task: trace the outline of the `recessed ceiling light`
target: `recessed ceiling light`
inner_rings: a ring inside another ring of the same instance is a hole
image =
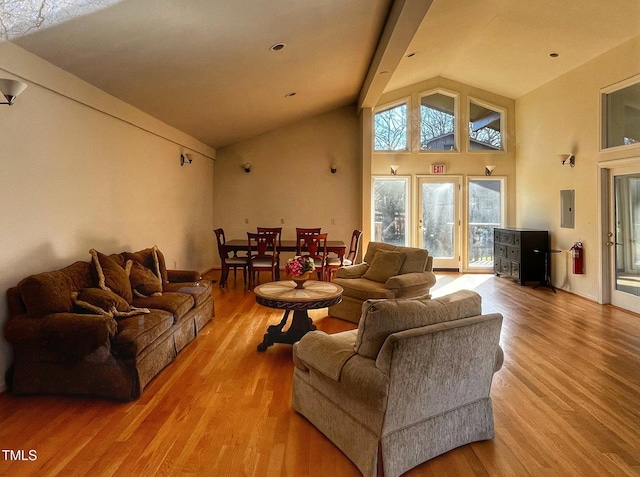
[[[279,51],[285,48],[286,44],[284,43],[274,43],[269,49],[272,51]]]
[[[285,97],[292,97],[296,95],[296,92],[294,91],[292,91],[287,93],[286,92]]]
[[[560,56],[559,53],[555,52],[553,52],[549,54],[550,57],[555,58]]]

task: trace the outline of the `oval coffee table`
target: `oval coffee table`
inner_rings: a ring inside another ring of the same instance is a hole
[[[331,306],[341,302],[343,289],[334,283],[314,280],[309,280],[304,283],[302,289],[297,289],[294,281],[285,280],[265,283],[254,288],[257,303],[267,307],[286,310],[280,324],[269,326],[262,342],[256,347],[261,353],[274,343],[283,343],[292,344],[300,340],[308,332],[316,329],[306,310],[323,308]],[[293,310],[293,318],[288,329],[283,333],[283,329],[292,310]]]

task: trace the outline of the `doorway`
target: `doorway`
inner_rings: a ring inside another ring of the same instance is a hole
[[[640,309],[640,164],[609,168],[608,189],[608,226],[606,247],[611,302],[614,305],[636,312]]]
[[[461,221],[460,216],[461,177],[456,177],[440,176],[436,177],[421,177],[418,181],[418,239],[419,247],[426,249],[433,258],[433,269],[460,270],[461,247],[460,236]]]

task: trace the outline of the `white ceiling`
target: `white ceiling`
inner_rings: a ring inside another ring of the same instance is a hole
[[[437,76],[445,77],[516,99],[539,86],[640,34],[640,2],[636,0],[482,0],[406,0],[385,0],[124,0],[109,8],[13,39],[15,44],[217,149],[304,118],[363,100],[363,89],[370,91],[389,91]],[[388,19],[404,9],[405,18],[390,22],[396,28],[383,30]],[[270,51],[269,47],[281,41],[287,46],[279,51]],[[379,75],[390,63],[395,71]],[[549,58],[551,51],[561,54],[558,58]],[[394,41],[384,41],[392,33]],[[405,53],[417,53],[406,59]]]

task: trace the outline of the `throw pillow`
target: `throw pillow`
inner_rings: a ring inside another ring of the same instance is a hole
[[[433,299],[422,298],[406,299],[368,300],[363,304],[362,315],[358,325],[358,331],[356,341],[356,352],[368,358],[375,359],[388,336],[397,332],[443,322],[481,315],[481,297],[475,292],[468,290],[462,290],[439,298]]]
[[[156,246],[136,252],[124,252],[121,254],[126,261],[131,260],[136,263],[138,263],[152,271],[159,282],[161,292],[162,290],[163,284],[168,282],[168,278],[166,272],[166,267],[163,256]]]
[[[28,314],[32,317],[41,317],[49,314],[63,312],[71,312],[73,305],[70,295],[72,289],[64,273],[60,271],[54,271],[32,275],[22,280],[18,285],[22,299],[26,307]]]
[[[123,298],[111,291],[98,288],[85,288],[71,295],[77,312],[82,312],[87,310],[97,314],[113,314],[113,309],[120,312],[130,312],[130,305]]]
[[[152,271],[141,264],[128,259],[125,270],[129,272],[129,278],[134,295],[145,297],[162,295],[162,288],[161,283],[156,275]]]
[[[140,314],[145,314],[150,313],[149,309],[132,307],[121,297],[110,291],[97,288],[86,288],[72,294],[75,311],[79,313],[85,313],[88,311],[94,314],[110,316],[117,319]]]
[[[398,274],[404,261],[404,255],[398,251],[378,250],[375,254],[367,270],[363,276],[363,278],[374,281],[383,283],[387,281],[389,278]]]
[[[93,272],[96,279],[95,283],[100,288],[104,290],[112,291],[123,298],[128,303],[132,303],[133,299],[133,295],[128,275],[123,268],[116,263],[112,258],[99,252],[91,248],[90,253],[92,258]]]

